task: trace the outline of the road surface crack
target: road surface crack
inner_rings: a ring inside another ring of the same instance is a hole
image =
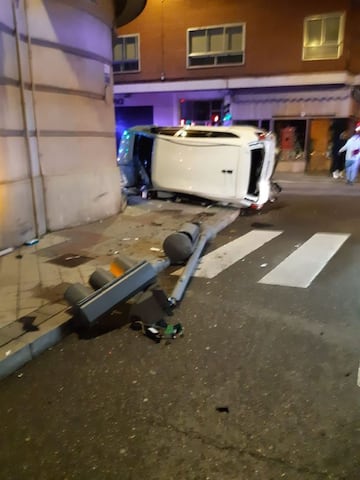
[[[198,441],[206,445],[222,451],[232,452],[243,456],[247,455],[258,461],[275,464],[299,474],[309,474],[313,476],[317,479],[321,479],[322,478],[330,480],[346,480],[346,476],[339,476],[332,474],[327,471],[320,471],[312,469],[310,466],[306,466],[294,465],[280,457],[270,456],[265,455],[258,451],[252,450],[246,447],[241,447],[230,444],[220,444],[212,439],[205,436],[191,429],[182,429],[172,424],[167,423],[166,427],[162,422],[153,421],[158,427],[170,429],[177,433]]]

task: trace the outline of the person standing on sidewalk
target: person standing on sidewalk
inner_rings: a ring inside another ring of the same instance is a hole
[[[345,163],[345,152],[339,153],[339,149],[344,146],[349,137],[347,132],[345,129],[334,141],[332,147],[332,158],[331,173],[334,179],[340,179],[344,177]]]
[[[342,148],[340,148],[338,152],[339,154],[346,151],[345,161],[346,181],[347,184],[351,185],[355,182],[358,172],[359,163],[360,157],[360,122],[358,122],[355,127],[355,133],[350,137]]]

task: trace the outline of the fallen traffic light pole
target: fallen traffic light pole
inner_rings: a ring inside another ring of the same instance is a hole
[[[235,220],[240,212],[238,209],[236,216],[231,221],[227,218],[213,226],[205,228],[202,232],[199,223],[193,222],[186,223],[180,230],[168,236],[163,243],[163,249],[167,256],[164,260],[153,263],[144,260],[140,262],[127,261],[120,257],[117,263],[116,274],[101,268],[96,269],[90,277],[89,283],[93,289],[77,282],[66,289],[64,297],[67,302],[88,326],[94,324],[100,317],[114,309],[116,305],[126,301],[138,294],[142,293],[133,304],[130,313],[130,319],[140,321],[147,325],[154,324],[165,315],[170,315],[173,308],[179,304],[196,269],[200,258],[206,245],[223,229]],[[169,266],[176,264],[185,264],[184,270],[169,297],[156,284],[158,274]]]

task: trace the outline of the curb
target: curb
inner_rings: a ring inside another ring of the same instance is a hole
[[[53,316],[41,324],[41,330],[27,333],[21,337],[11,341],[0,348],[0,380],[12,374],[34,358],[38,356],[47,349],[59,342],[68,334],[72,331],[71,326],[72,316],[66,310]]]

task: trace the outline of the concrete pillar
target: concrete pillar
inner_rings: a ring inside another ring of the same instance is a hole
[[[100,0],[95,3],[87,0],[1,0],[0,19],[0,248],[18,245],[49,230],[56,230],[98,220],[118,212],[121,204],[120,176],[116,161],[116,151],[111,67],[112,59],[112,35],[111,28],[113,16],[112,0]]]

